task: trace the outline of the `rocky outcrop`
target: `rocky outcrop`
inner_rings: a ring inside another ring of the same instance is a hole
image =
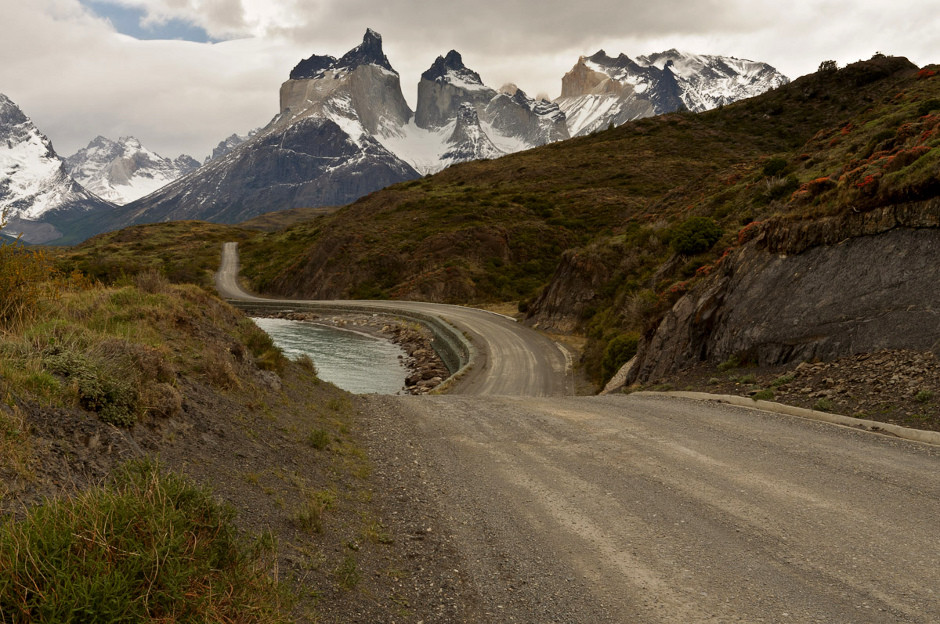
[[[476,110],[472,104],[466,103],[459,108],[452,133],[447,141],[449,148],[441,157],[443,162],[452,163],[492,158],[496,158],[504,154],[501,150],[494,145],[481,126],[480,120]]]
[[[429,132],[429,137],[439,136],[445,139],[437,163],[427,169],[431,172],[452,164],[468,160],[493,157],[569,138],[565,116],[555,103],[531,98],[512,84],[498,91],[484,85],[478,73],[466,67],[459,52],[452,50],[445,56],[439,56],[423,75],[419,84],[415,123],[418,128]]]
[[[508,85],[508,88],[492,98],[486,106],[484,114],[497,132],[503,135],[517,138],[529,145],[538,146],[570,138],[568,132],[565,114],[560,110],[557,104],[528,97],[524,92],[513,85]]]
[[[443,127],[454,119],[463,104],[470,104],[475,109],[482,109],[498,93],[493,89],[485,86],[477,73],[464,66],[460,53],[452,49],[446,56],[439,56],[428,70],[422,74],[418,87],[418,98],[415,113],[415,123],[419,128],[430,129]]]
[[[531,306],[527,314],[527,322],[539,329],[563,333],[574,332],[580,324],[586,311],[595,304],[600,290],[607,284],[617,263],[612,253],[593,247],[579,249],[570,249],[564,252],[558,267],[547,287],[543,289]]]
[[[720,268],[673,306],[656,329],[643,340],[627,382],[654,381],[702,361],[719,362],[732,357],[766,366],[818,359],[822,360],[889,349],[940,350],[940,238],[940,199],[922,203],[893,206],[874,211],[797,224],[775,221],[750,228],[743,234],[744,244],[721,263]]]

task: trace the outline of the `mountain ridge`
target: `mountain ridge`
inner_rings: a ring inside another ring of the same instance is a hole
[[[89,218],[104,217],[114,208],[113,204],[94,195],[68,175],[64,161],[55,151],[50,140],[36,127],[28,116],[5,95],[0,94],[0,213],[7,221],[5,230],[8,235],[20,235],[26,243],[45,243],[69,238],[80,239],[95,232],[75,225]]]
[[[95,194],[118,205],[122,205],[147,195],[198,168],[201,164],[190,156],[183,154],[174,159],[166,158],[143,147],[137,138],[130,136],[124,136],[115,141],[99,135],[86,146],[65,159],[66,168],[71,177]]]

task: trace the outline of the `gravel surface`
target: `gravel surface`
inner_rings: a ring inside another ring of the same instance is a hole
[[[447,565],[428,560],[426,574],[439,574],[443,607],[415,615],[416,621],[553,622],[857,622],[932,622],[940,620],[940,544],[936,539],[936,519],[940,510],[940,449],[815,422],[744,409],[665,397],[624,396],[544,399],[444,397],[371,397],[370,454],[389,471],[390,491],[401,490],[400,513],[421,513],[438,539]]]

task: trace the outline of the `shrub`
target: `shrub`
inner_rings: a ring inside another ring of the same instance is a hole
[[[922,102],[918,105],[917,114],[920,118],[924,116],[935,110],[940,109],[940,99],[935,98],[931,98]]]
[[[313,360],[310,355],[305,353],[300,355],[295,359],[296,363],[306,370],[316,375],[318,374],[318,371],[314,361]]]
[[[764,389],[757,392],[751,397],[754,401],[763,400],[772,400],[775,396],[774,391],[770,389]]]
[[[602,374],[605,381],[610,379],[627,362],[636,354],[640,335],[633,333],[619,335],[610,341],[605,350],[602,362]]]
[[[774,177],[780,175],[787,166],[787,160],[780,157],[774,157],[767,161],[764,166],[762,172],[765,177]]]
[[[313,429],[308,435],[306,439],[307,443],[312,447],[318,450],[323,450],[330,444],[330,436],[325,430],[317,429]]]
[[[52,500],[31,509],[21,521],[9,520],[0,526],[0,611],[3,621],[12,623],[200,621],[283,622],[277,587],[269,575],[275,565],[273,539],[266,535],[251,544],[239,536],[233,524],[234,511],[215,502],[209,492],[197,487],[179,475],[163,474],[154,463],[143,461],[126,465],[109,486],[93,488],[66,500]]]
[[[706,217],[694,216],[673,228],[670,245],[675,252],[682,255],[695,255],[710,250],[721,237],[723,231],[714,220]]]
[[[99,362],[93,360],[84,354],[65,350],[55,350],[43,357],[43,366],[51,372],[62,376],[71,383],[77,394],[78,402],[83,409],[97,413],[102,421],[119,426],[130,427],[136,422],[139,409],[139,394],[134,376],[129,376],[116,371],[109,371]]]
[[[14,331],[36,317],[41,300],[57,293],[57,285],[54,280],[57,274],[44,251],[26,249],[16,242],[9,244],[0,244],[0,332]]]

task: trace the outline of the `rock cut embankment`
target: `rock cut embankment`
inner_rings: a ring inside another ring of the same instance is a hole
[[[644,338],[626,379],[627,383],[655,381],[703,361],[719,362],[732,357],[764,366],[811,360],[827,360],[848,355],[889,349],[940,350],[940,198],[924,202],[892,206],[873,211],[798,223],[775,220],[751,228],[744,244],[722,262],[718,269],[674,305],[655,329]]]

